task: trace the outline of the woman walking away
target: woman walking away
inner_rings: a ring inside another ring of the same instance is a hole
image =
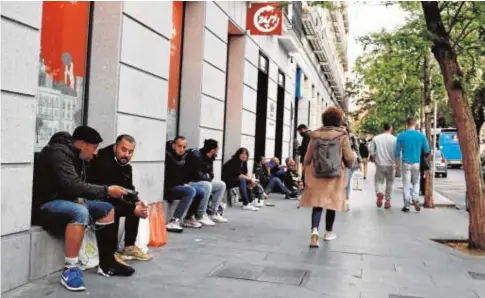
[[[245,148],[239,148],[230,160],[226,162],[223,166],[222,173],[222,179],[226,184],[227,189],[230,190],[231,188],[238,187],[243,200],[243,205],[241,209],[251,211],[257,211],[260,209],[254,205],[257,203],[253,203],[253,194],[250,187],[257,187],[257,182],[251,178],[248,174],[247,162],[249,155],[249,151]]]
[[[301,206],[313,208],[312,212],[311,229],[311,238],[310,247],[319,247],[319,233],[318,231],[323,210],[326,209],[326,231],[324,237],[327,241],[336,239],[336,235],[333,232],[333,225],[335,218],[336,211],[344,211],[344,206],[346,198],[347,173],[354,163],[357,157],[355,153],[351,148],[349,138],[345,129],[341,127],[342,115],[340,111],[334,107],[330,107],[322,114],[323,127],[312,132],[310,144],[303,163],[306,178],[305,185],[305,189],[301,202]]]

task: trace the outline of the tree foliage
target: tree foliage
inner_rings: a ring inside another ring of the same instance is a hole
[[[420,116],[420,105],[423,94],[422,80],[424,71],[423,66],[424,55],[428,55],[434,36],[430,35],[426,27],[421,7],[420,2],[398,2],[402,9],[408,12],[407,23],[392,32],[380,31],[359,38],[359,42],[363,45],[365,51],[363,55],[357,59],[354,69],[357,75],[357,80],[372,91],[372,99],[357,97],[357,104],[361,107],[359,112],[366,115],[361,121],[361,130],[367,132],[376,125],[376,119],[370,116],[379,115],[378,124],[385,122],[392,123],[397,130],[404,129],[404,121],[407,116]],[[457,51],[464,74],[462,83],[472,103],[475,98],[480,98],[478,90],[484,87],[483,73],[484,51],[482,44],[485,36],[483,3],[445,2],[440,3],[445,23],[450,25],[449,30],[450,38]],[[438,116],[444,118],[447,125],[454,125],[454,118],[447,99],[440,70],[435,60],[431,62],[431,90],[433,99],[437,100],[439,109]],[[479,128],[483,122],[484,104],[471,104],[474,109],[474,117]],[[482,13],[478,18],[476,13]],[[371,102],[372,109],[368,109]],[[367,126],[366,121],[371,122]]]

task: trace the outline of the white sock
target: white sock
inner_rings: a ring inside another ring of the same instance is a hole
[[[78,257],[72,258],[65,257],[65,261],[66,265],[64,265],[68,268],[77,267],[78,265],[79,260]]]

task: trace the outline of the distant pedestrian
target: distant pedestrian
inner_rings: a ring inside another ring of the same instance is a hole
[[[407,120],[407,130],[399,135],[397,139],[395,152],[396,164],[396,170],[399,170],[400,160],[402,156],[402,173],[403,185],[404,205],[402,209],[403,212],[409,212],[409,208],[411,204],[414,206],[416,211],[420,211],[419,193],[420,185],[420,168],[422,151],[424,151],[425,158],[429,159],[430,155],[430,150],[428,142],[424,134],[416,130],[416,119],[410,116]]]
[[[354,164],[356,157],[355,153],[351,149],[349,139],[345,129],[341,127],[342,116],[341,111],[334,107],[330,107],[322,115],[323,127],[312,132],[307,154],[304,160],[304,170],[306,174],[306,181],[305,190],[301,199],[301,206],[313,208],[312,213],[311,227],[312,229],[310,247],[319,247],[319,233],[318,231],[323,210],[326,209],[326,231],[324,237],[327,241],[336,239],[336,235],[333,231],[333,224],[335,219],[336,211],[344,211],[345,195],[345,189],[347,182],[347,168],[349,168]]]
[[[359,152],[361,156],[363,165],[363,178],[367,180],[368,168],[369,156],[369,152],[368,145],[365,139],[362,139],[359,146]]]
[[[376,163],[375,184],[375,189],[377,197],[377,207],[382,207],[384,198],[385,200],[385,208],[387,209],[391,208],[391,197],[393,184],[395,176],[395,162],[394,158],[396,147],[396,137],[392,135],[392,126],[387,123],[383,125],[384,132],[376,137],[374,139],[371,144],[370,157]],[[385,181],[385,195],[382,188]]]
[[[350,206],[349,201],[352,190],[352,179],[354,174],[357,169],[362,170],[362,159],[360,155],[358,142],[356,136],[353,134],[349,123],[344,123],[344,127],[345,127],[349,137],[351,149],[355,152],[357,157],[353,165],[349,171],[347,184],[346,191],[346,211],[350,211]]]
[[[298,149],[300,157],[300,163],[303,164],[305,155],[306,155],[311,138],[311,132],[305,124],[300,124],[297,129],[299,133],[302,138],[302,142]],[[302,172],[302,179],[304,183],[305,181],[305,174],[303,170]]]

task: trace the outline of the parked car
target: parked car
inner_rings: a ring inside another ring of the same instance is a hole
[[[446,178],[448,173],[448,162],[444,157],[441,152],[441,151],[436,150],[434,154],[435,154],[434,160],[435,166],[435,177],[441,177]]]

